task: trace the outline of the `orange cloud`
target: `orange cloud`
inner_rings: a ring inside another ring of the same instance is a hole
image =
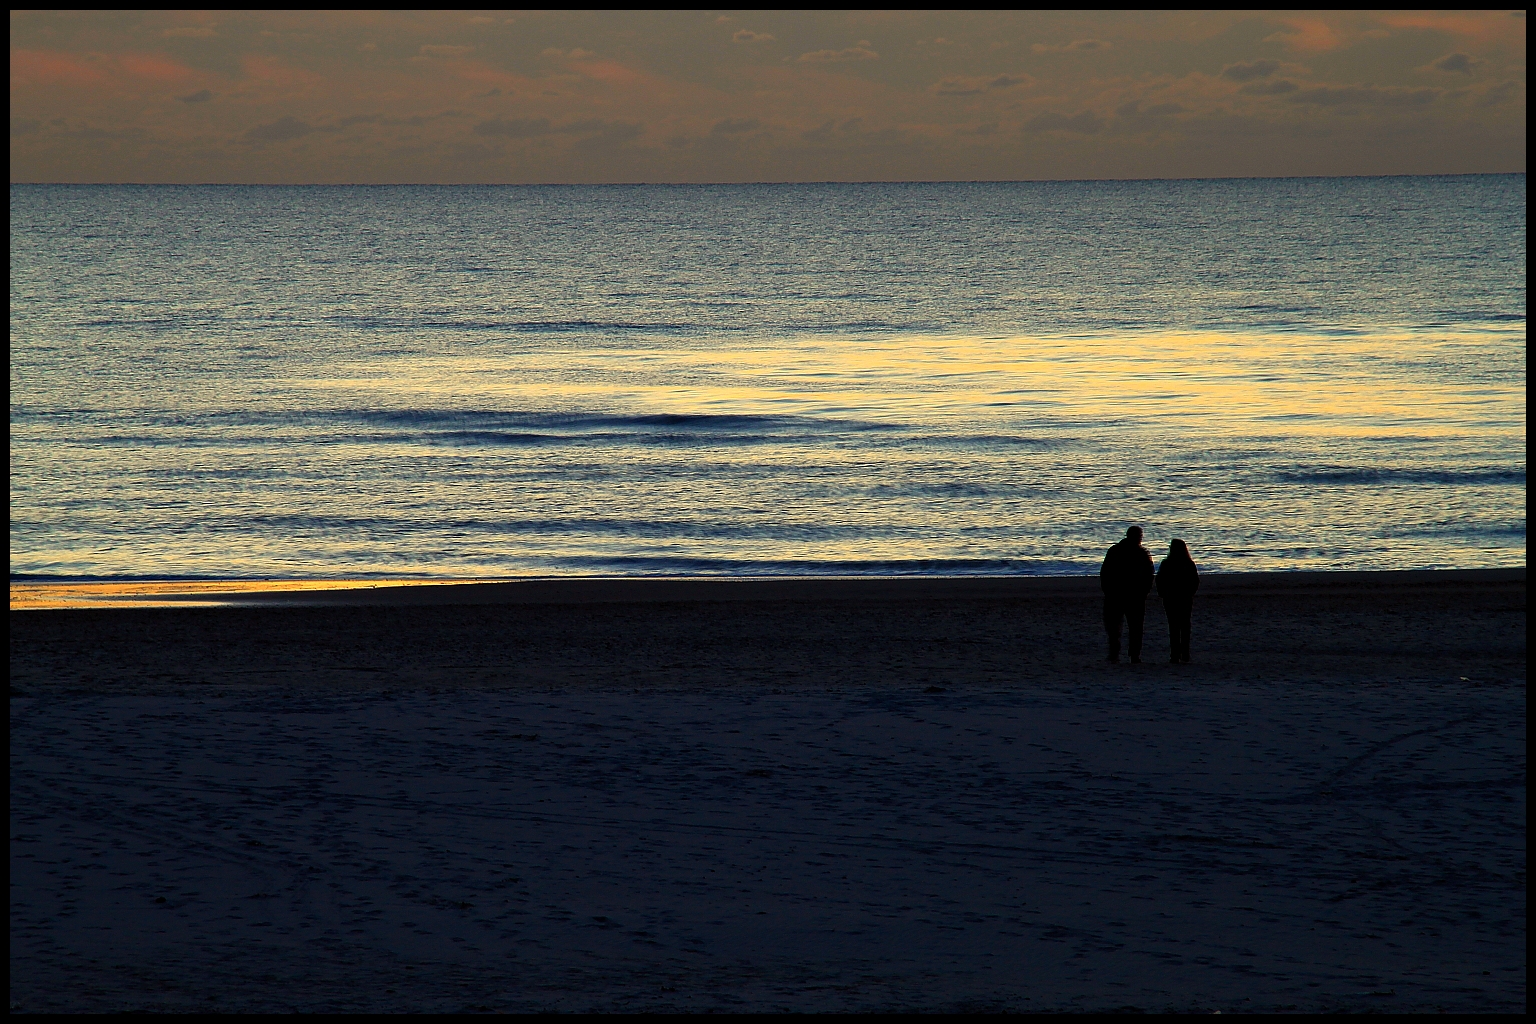
[[[456,61],[451,70],[452,74],[462,79],[483,85],[492,86],[510,91],[531,89],[535,84],[532,79],[496,68],[479,61]]]
[[[1282,30],[1269,38],[1273,41],[1282,42],[1294,50],[1313,51],[1324,51],[1336,48],[1343,43],[1331,26],[1321,20],[1295,19],[1287,19]]]
[[[817,63],[858,61],[878,59],[878,54],[871,47],[869,40],[860,40],[853,46],[838,50],[823,49],[801,54],[797,60],[802,63]]]
[[[241,58],[242,69],[247,76],[266,85],[290,88],[313,88],[323,84],[325,80],[322,76],[288,65],[267,56],[252,55]]]
[[[138,77],[165,82],[173,82],[184,81],[198,76],[191,69],[165,57],[154,55],[131,54],[119,57],[119,64],[127,72]]]
[[[891,15],[777,14],[772,26],[749,17],[547,13],[520,17],[513,33],[480,12],[236,12],[192,30],[186,14],[13,13],[12,73],[13,175],[28,180],[590,180],[800,180],[977,177],[1216,176],[1230,174],[1517,170],[1524,167],[1524,22],[1503,12],[1306,12],[1125,15],[937,12]],[[160,140],[159,148],[105,150],[86,131],[127,133]],[[1359,72],[1328,59],[1364,42]],[[1271,32],[1280,47],[1253,45]]]
[[[1517,24],[1505,13],[1482,15],[1467,13],[1402,12],[1378,15],[1380,22],[1394,28],[1426,29],[1469,38],[1479,41],[1489,41],[1517,33],[1523,40],[1524,32],[1523,21]]]
[[[104,81],[107,77],[102,70],[71,55],[53,51],[23,50],[12,50],[11,55],[10,71],[12,86],[41,85],[84,86],[97,84]]]
[[[638,87],[670,91],[672,83],[660,78],[640,72],[615,60],[584,60],[571,62],[568,66],[573,70],[589,78],[611,85],[632,89]]]

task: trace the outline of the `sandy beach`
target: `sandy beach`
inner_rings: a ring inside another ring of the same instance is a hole
[[[1191,665],[1170,665],[1162,609],[1148,601],[1145,664],[1105,664],[1096,580],[1086,578],[531,580],[409,586],[165,586],[138,594],[11,584],[11,1003],[13,1012],[164,1010],[364,1012],[541,1010],[1522,1011],[1525,1006],[1525,571],[1207,575],[1195,606]]]

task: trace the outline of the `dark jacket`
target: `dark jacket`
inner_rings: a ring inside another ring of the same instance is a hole
[[[1163,600],[1168,603],[1190,602],[1199,586],[1199,577],[1197,568],[1192,559],[1169,557],[1164,559],[1157,571],[1156,580],[1157,591]]]
[[[1100,573],[1101,589],[1108,596],[1129,600],[1143,600],[1154,585],[1153,563],[1150,555],[1144,547],[1127,537],[1109,549],[1102,564]]]

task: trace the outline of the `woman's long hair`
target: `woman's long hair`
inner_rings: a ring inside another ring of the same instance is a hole
[[[1192,557],[1184,540],[1176,538],[1171,541],[1168,556],[1169,560],[1193,563]]]

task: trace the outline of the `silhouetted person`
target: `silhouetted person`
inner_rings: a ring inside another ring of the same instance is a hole
[[[1155,582],[1151,556],[1141,545],[1142,529],[1134,526],[1129,528],[1124,539],[1109,549],[1101,567],[1100,577],[1104,600],[1104,621],[1109,644],[1107,661],[1119,662],[1121,621],[1128,625],[1130,661],[1139,664],[1143,633],[1145,598]]]
[[[1189,662],[1189,656],[1192,601],[1199,584],[1198,570],[1183,539],[1173,539],[1168,554],[1159,567],[1156,576],[1156,586],[1163,603],[1168,620],[1171,650],[1170,662]]]

